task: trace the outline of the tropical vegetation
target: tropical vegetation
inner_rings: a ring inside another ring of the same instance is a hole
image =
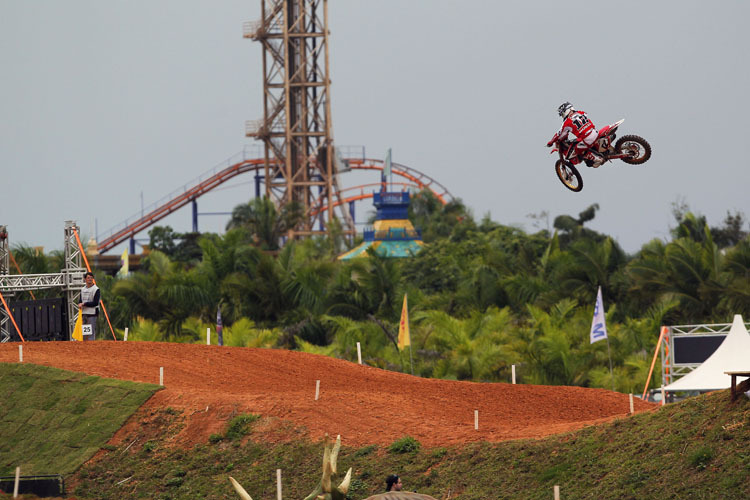
[[[443,205],[426,191],[413,197],[409,218],[422,232],[426,248],[412,259],[385,259],[373,253],[364,258],[341,262],[336,256],[359,241],[346,241],[339,229],[329,238],[284,241],[285,231],[300,219],[295,206],[279,212],[268,200],[257,199],[235,208],[225,234],[180,234],[165,226],[151,229],[151,249],[139,270],[124,278],[96,274],[111,318],[120,336],[126,326],[131,340],[205,342],[206,328],[214,328],[218,310],[224,322],[223,338],[226,345],[295,349],[356,361],[359,342],[364,363],[392,370],[412,370],[418,376],[480,381],[509,381],[514,364],[521,382],[611,388],[625,392],[640,392],[646,384],[651,359],[661,324],[730,323],[734,313],[750,317],[750,242],[743,213],[728,213],[722,225],[710,228],[704,216],[692,213],[685,204],[673,204],[675,224],[668,239],[647,241],[633,256],[625,253],[615,239],[586,227],[600,208],[596,203],[576,216],[558,215],[552,226],[531,233],[484,218],[478,222],[459,200]],[[20,245],[12,250],[22,272],[47,272],[60,266],[60,253],[45,255]],[[589,344],[589,332],[597,287],[602,287],[609,341]],[[398,350],[398,328],[404,296],[408,296],[412,352]]]

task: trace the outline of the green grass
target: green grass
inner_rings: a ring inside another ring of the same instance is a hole
[[[338,463],[339,479],[350,466],[354,469],[349,498],[357,500],[382,491],[386,475],[398,472],[407,488],[442,498],[469,500],[506,499],[551,499],[554,485],[560,485],[562,498],[589,499],[725,499],[750,498],[750,401],[744,396],[731,405],[727,390],[666,406],[655,412],[619,419],[614,422],[539,440],[521,440],[496,444],[478,443],[457,447],[427,448],[409,435],[386,445],[371,445],[360,448],[347,447],[345,435]],[[255,500],[275,498],[275,469],[281,469],[285,499],[304,498],[319,483],[323,444],[303,439],[287,443],[269,443],[264,433],[252,429],[261,419],[254,415],[239,415],[227,423],[223,432],[188,450],[174,447],[174,438],[184,424],[185,416],[175,409],[142,409],[145,425],[132,430],[120,446],[105,445],[108,438],[157,387],[97,378],[34,365],[0,364],[0,462],[3,474],[10,474],[20,462],[24,473],[65,472],[68,494],[80,499],[126,499],[237,498],[228,481],[229,474],[239,480]],[[79,466],[98,449],[103,453],[95,461]]]
[[[28,363],[21,364],[0,363],[0,475],[13,475],[18,465],[24,475],[56,473],[70,474],[98,451],[134,411],[140,407],[159,387],[151,385],[107,379]]]
[[[727,499],[750,498],[750,401],[743,396],[736,404],[729,404],[728,390],[663,407],[658,411],[540,440],[522,440],[497,444],[479,443],[458,447],[427,448],[408,436],[386,446],[347,447],[345,435],[338,463],[339,478],[350,466],[354,469],[349,498],[358,500],[382,491],[386,475],[398,472],[406,488],[441,498],[472,500],[505,499],[551,499],[554,485],[560,485],[562,498],[589,499]],[[284,444],[264,444],[264,436],[251,430],[256,421],[242,416],[227,425],[224,436],[242,420],[243,432],[250,435],[249,441],[219,439],[185,450],[166,446],[184,416],[171,412],[162,414],[164,431],[149,451],[137,445],[124,452],[124,446],[107,452],[97,463],[88,464],[76,474],[76,498],[145,498],[168,499],[191,498],[236,498],[227,477],[233,475],[255,499],[275,498],[275,470],[282,469],[284,499],[304,498],[320,480],[323,444],[302,440]]]

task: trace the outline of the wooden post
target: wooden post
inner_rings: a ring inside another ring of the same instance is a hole
[[[159,384],[160,386],[164,386],[163,380],[164,372],[164,368],[162,367],[160,367]]]
[[[127,327],[126,326],[124,333],[124,341],[127,341],[128,337],[129,328]]]
[[[633,395],[631,392],[629,395],[630,412],[631,416],[634,412],[634,404]]]
[[[361,366],[362,363],[361,350],[360,342],[357,342],[357,348],[358,362]]]
[[[512,367],[512,384],[516,384],[516,373],[515,364],[513,364]]]
[[[316,380],[316,386],[315,397],[315,401],[317,401],[319,397],[320,381],[321,380]]]
[[[20,466],[17,466],[16,469],[14,485],[13,498],[17,498],[18,496],[19,489],[20,475]]]
[[[665,397],[666,397],[664,385],[662,385],[661,388],[661,405],[664,406],[665,404]]]
[[[19,363],[23,363],[23,346],[21,345],[19,345]]]
[[[474,424],[475,430],[478,430],[478,410],[475,410],[474,413]]]
[[[560,500],[560,490],[559,485],[554,485],[553,491],[554,495],[554,500]]]
[[[211,332],[210,328],[207,328],[207,332],[206,339],[207,345],[210,345],[210,332]]]
[[[276,471],[277,479],[277,500],[282,500],[282,494],[281,473],[281,469],[277,469]]]

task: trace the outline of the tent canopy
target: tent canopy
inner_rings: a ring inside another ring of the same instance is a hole
[[[714,353],[693,371],[665,387],[665,391],[710,391],[730,388],[732,378],[724,373],[728,371],[750,371],[750,334],[745,326],[741,315],[735,315],[729,333]]]

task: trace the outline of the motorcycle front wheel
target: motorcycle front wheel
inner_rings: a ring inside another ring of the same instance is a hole
[[[615,145],[615,149],[618,154],[627,154],[628,156],[620,159],[626,163],[636,165],[644,163],[651,157],[651,146],[646,140],[639,136],[633,135],[625,135],[618,139]]]
[[[582,177],[576,168],[572,164],[561,159],[556,162],[555,167],[556,174],[563,184],[569,189],[575,192],[581,191],[583,187]]]

